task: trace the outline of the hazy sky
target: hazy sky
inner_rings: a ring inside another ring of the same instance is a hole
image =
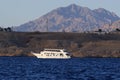
[[[36,19],[52,10],[57,8],[59,7],[63,7],[67,6],[71,4],[76,4],[80,6],[89,7],[90,9],[103,8],[104,8],[112,12],[115,12],[119,17],[120,15],[120,0],[0,0],[0,26],[8,27],[9,26],[17,26],[29,21]]]

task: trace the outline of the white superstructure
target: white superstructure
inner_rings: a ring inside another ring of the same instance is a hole
[[[38,58],[57,58],[55,59],[59,58],[57,59],[61,58],[65,58],[63,59],[70,58],[71,58],[69,53],[64,49],[45,49],[39,53],[36,53],[32,52],[32,54],[36,56]]]

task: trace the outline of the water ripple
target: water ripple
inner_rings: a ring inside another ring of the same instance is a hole
[[[118,58],[83,58],[75,58],[66,60],[62,60],[52,59],[53,60],[47,59],[39,59],[35,58],[21,57],[0,57],[0,80],[120,80],[120,59]]]

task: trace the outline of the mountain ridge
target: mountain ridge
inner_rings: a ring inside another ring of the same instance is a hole
[[[65,31],[66,32],[78,32],[91,31],[96,30],[100,28],[103,29],[107,29],[102,26],[105,26],[107,23],[108,25],[114,23],[116,21],[120,20],[119,16],[118,16],[114,13],[113,12],[109,12],[109,11],[102,8],[100,8],[92,10],[87,7],[82,7],[78,5],[74,4],[72,4],[66,7],[62,7],[55,9],[48,13],[40,17],[39,18],[29,22],[21,25],[13,29],[16,31],[31,32],[37,31],[44,32],[48,31],[51,32],[61,32]],[[109,29],[109,27],[106,28]],[[116,28],[115,26],[114,28]]]

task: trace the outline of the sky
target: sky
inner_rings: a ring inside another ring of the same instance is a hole
[[[104,8],[110,11],[116,13],[119,17],[120,15],[120,0],[0,0],[0,25],[1,27],[5,27],[18,26],[27,22],[34,20],[51,11],[54,9],[58,8],[59,7],[65,7],[71,4],[75,4],[80,6],[87,7],[93,10],[94,9],[100,8]]]

